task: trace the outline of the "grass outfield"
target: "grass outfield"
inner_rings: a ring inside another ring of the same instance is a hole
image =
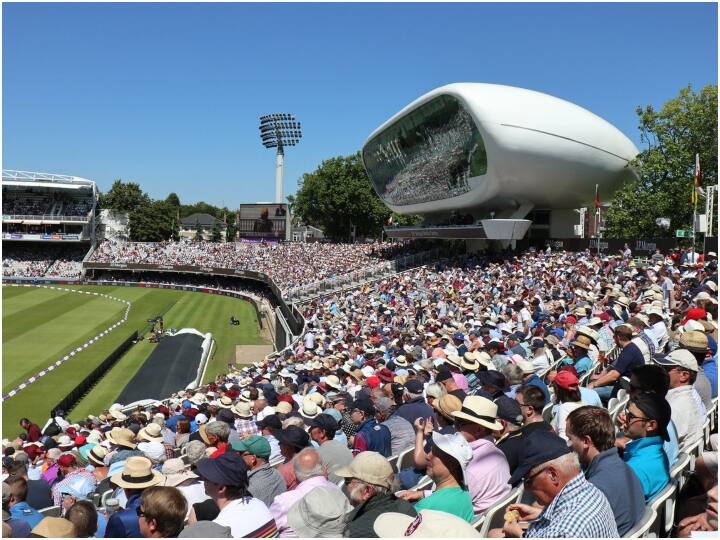
[[[81,287],[64,287],[108,294],[132,302],[132,307],[127,322],[50,373],[3,403],[3,437],[17,435],[19,417],[27,416],[38,422],[46,421],[50,409],[59,401],[134,330],[143,331],[148,327],[147,319],[163,314],[166,328],[194,327],[203,332],[211,332],[216,340],[216,348],[206,371],[206,380],[225,370],[227,363],[234,361],[236,344],[263,344],[256,321],[254,306],[249,303],[218,295],[150,288],[85,286]],[[10,389],[45,367],[121,318],[125,305],[95,296],[41,289],[5,286],[3,292],[3,389]],[[77,406],[70,416],[75,419],[89,413],[98,413],[113,402],[153,350],[154,345],[144,341],[133,347]],[[27,350],[27,366],[8,355],[8,343],[17,351]],[[65,326],[66,316],[73,329],[68,334],[56,330],[59,325]],[[240,326],[230,326],[227,321],[232,313],[241,320]],[[27,306],[22,308],[23,296]]]

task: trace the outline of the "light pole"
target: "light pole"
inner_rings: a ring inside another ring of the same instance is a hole
[[[284,196],[283,190],[284,162],[284,147],[297,145],[302,137],[301,124],[295,120],[294,115],[286,113],[277,113],[260,117],[260,133],[262,144],[267,148],[276,148],[275,203],[282,204]]]

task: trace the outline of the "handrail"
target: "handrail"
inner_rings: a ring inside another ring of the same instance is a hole
[[[61,221],[84,222],[90,222],[90,212],[85,216],[58,216],[50,214],[37,215],[13,214],[3,214],[2,217],[3,221],[8,220],[40,221]]]

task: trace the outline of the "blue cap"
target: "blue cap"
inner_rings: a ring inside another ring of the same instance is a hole
[[[544,431],[536,430],[524,438],[524,452],[521,458],[521,462],[512,475],[508,483],[514,486],[529,473],[534,468],[564,455],[573,452],[565,440],[551,431]]]
[[[226,486],[247,487],[248,483],[247,470],[247,466],[242,456],[234,450],[226,450],[226,452],[216,458],[203,458],[197,463],[195,472],[204,480],[208,480],[216,484]]]
[[[465,338],[464,334],[461,332],[457,332],[453,334],[453,339],[458,340],[464,340]]]

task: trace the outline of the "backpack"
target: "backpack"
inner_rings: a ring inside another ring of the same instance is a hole
[[[43,436],[52,437],[57,435],[61,433],[62,431],[61,427],[58,424],[54,417],[49,424],[45,428],[42,433]]]

